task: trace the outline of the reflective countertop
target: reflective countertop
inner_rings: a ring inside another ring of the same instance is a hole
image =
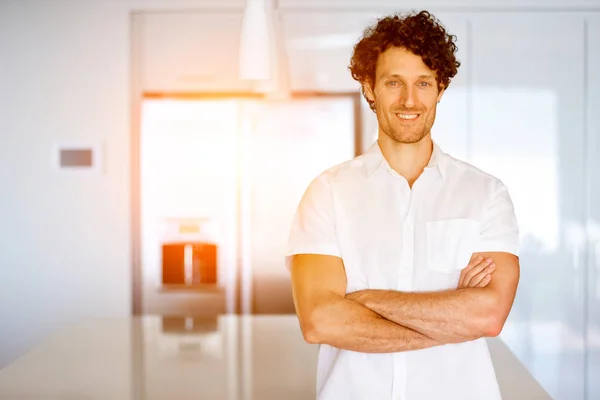
[[[227,400],[314,399],[318,346],[304,343],[295,315],[242,316],[221,315],[210,318],[191,318],[148,316],[128,319],[99,319],[86,321],[60,330],[23,356],[0,371],[0,399],[31,400],[131,400],[186,399]],[[487,339],[503,397],[512,400],[551,399],[499,338]]]

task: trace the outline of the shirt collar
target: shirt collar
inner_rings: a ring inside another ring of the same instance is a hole
[[[392,170],[382,154],[378,141],[376,141],[370,147],[365,154],[365,162],[367,170],[367,177],[370,178],[377,173],[380,169],[385,168]],[[439,147],[436,142],[432,140],[433,144],[433,151],[428,164],[424,169],[437,169],[445,183],[446,173],[446,155]]]

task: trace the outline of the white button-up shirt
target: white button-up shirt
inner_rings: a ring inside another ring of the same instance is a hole
[[[498,179],[469,164],[442,152],[435,142],[429,164],[410,189],[407,180],[390,168],[376,142],[368,151],[352,160],[325,171],[310,184],[301,201],[291,227],[287,265],[294,254],[321,254],[342,257],[347,277],[347,293],[365,289],[378,289],[411,292],[456,289],[461,271],[468,264],[473,252],[507,252],[517,255],[519,244],[518,228],[511,199],[505,185]],[[501,398],[485,338],[463,343],[442,345],[426,349],[393,353],[365,353],[343,350],[327,345],[320,345],[317,373],[317,391],[319,400],[372,400],[386,399],[419,400],[492,400]]]

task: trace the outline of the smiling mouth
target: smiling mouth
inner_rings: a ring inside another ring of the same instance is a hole
[[[399,113],[394,114],[400,119],[403,121],[413,121],[417,120],[420,116],[420,114],[411,114]]]

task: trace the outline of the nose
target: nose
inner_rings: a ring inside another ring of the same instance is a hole
[[[411,85],[404,85],[401,91],[400,96],[400,102],[402,106],[409,109],[414,107],[415,103],[415,98],[416,94],[415,91],[416,89]]]

